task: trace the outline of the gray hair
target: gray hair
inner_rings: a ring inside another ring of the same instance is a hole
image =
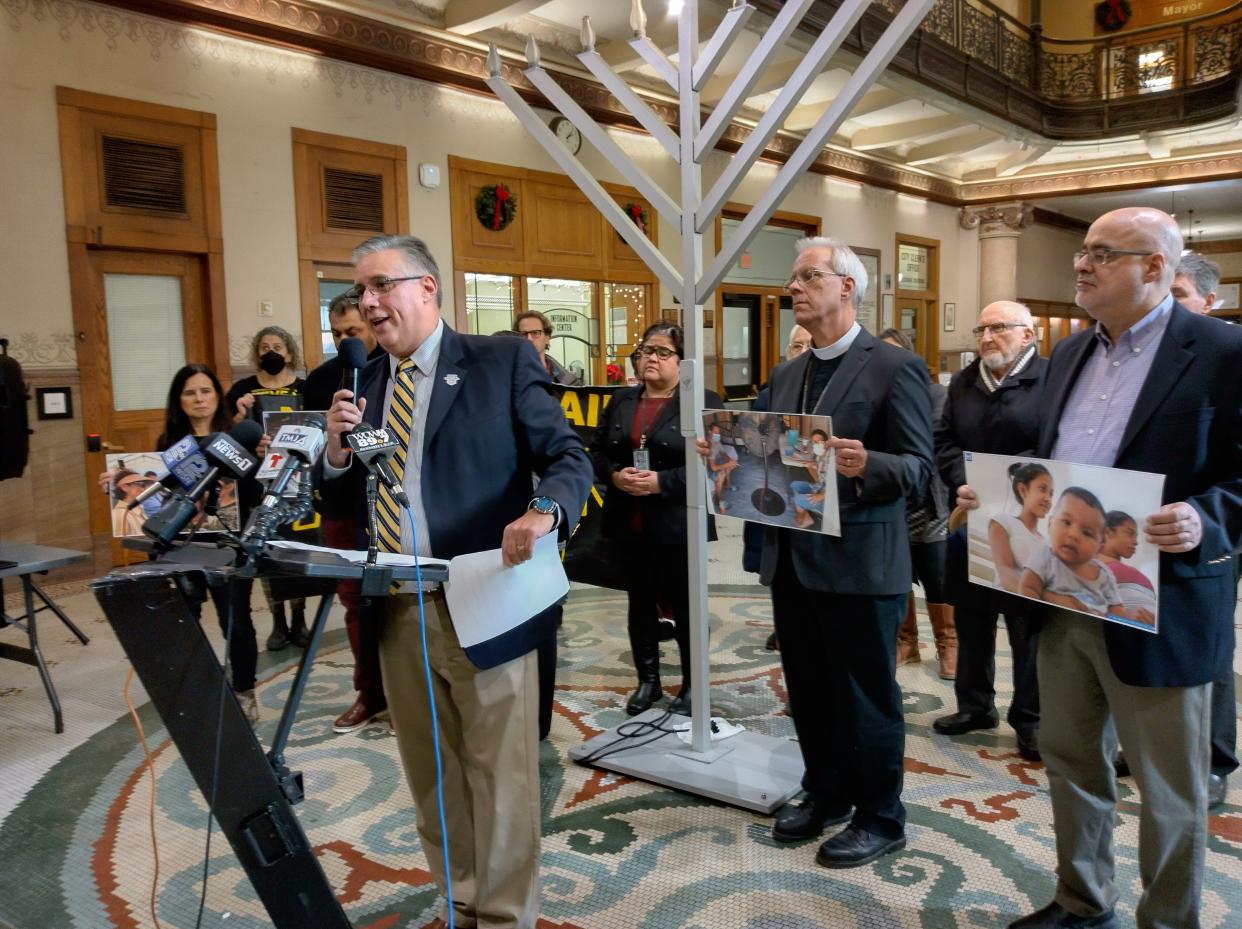
[[[442,284],[438,264],[424,241],[414,236],[383,235],[370,238],[353,249],[352,260],[355,266],[364,256],[388,250],[398,250],[404,252],[407,268],[412,274],[429,275],[435,280],[437,308],[442,305]]]
[[[1221,280],[1221,270],[1218,265],[1196,252],[1190,252],[1182,256],[1174,276],[1184,276],[1190,279],[1193,283],[1200,296],[1205,298],[1210,294],[1215,292]]]
[[[795,244],[796,253],[799,254],[811,248],[826,248],[832,250],[831,263],[833,272],[853,280],[855,285],[853,296],[853,301],[855,308],[860,306],[868,285],[868,275],[865,267],[855,253],[849,247],[823,235],[800,238]]]

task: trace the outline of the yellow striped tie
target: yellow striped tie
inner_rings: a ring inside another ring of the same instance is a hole
[[[408,448],[412,431],[415,400],[414,375],[417,367],[411,358],[405,358],[399,363],[387,415],[385,421],[385,427],[397,442],[398,446],[390,465],[399,483],[403,481]],[[402,509],[388,487],[380,483],[376,513],[378,547],[381,551],[401,552]]]

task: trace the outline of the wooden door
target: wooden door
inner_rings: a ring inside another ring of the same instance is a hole
[[[75,307],[79,365],[82,379],[83,419],[87,433],[100,435],[103,453],[86,453],[92,533],[110,538],[112,531],[112,502],[96,485],[97,475],[106,468],[106,454],[136,454],[153,451],[164,426],[164,406],[173,373],[185,363],[207,361],[209,340],[204,309],[201,259],[193,256],[138,252],[88,251],[89,309]],[[113,563],[125,563],[136,559],[112,540]]]

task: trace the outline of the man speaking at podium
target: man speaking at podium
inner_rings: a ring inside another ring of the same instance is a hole
[[[413,518],[404,518],[394,496],[381,486],[376,515],[380,549],[448,559],[463,553],[500,549],[506,565],[529,561],[535,540],[555,529],[570,530],[591,488],[592,468],[581,442],[568,425],[534,349],[526,341],[458,334],[440,318],[441,286],[437,263],[420,238],[382,235],[360,244],[353,254],[358,305],[387,355],[368,362],[359,381],[359,399],[339,390],[329,413],[324,496],[363,515],[365,468],[352,462],[341,438],[359,423],[388,430],[401,444],[391,464],[409,499]],[[443,797],[455,924],[460,926],[533,928],[538,917],[540,824],[535,645],[546,632],[538,617],[499,640],[487,668],[477,667],[460,647],[441,590],[424,593],[427,650],[439,728]],[[415,803],[418,829],[431,871],[444,891],[444,846],[437,809],[437,779],[416,588],[410,584],[379,602],[381,672],[400,752]],[[540,476],[537,492],[532,490],[532,473]]]

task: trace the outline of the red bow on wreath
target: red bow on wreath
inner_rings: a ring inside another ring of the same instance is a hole
[[[496,200],[492,227],[493,231],[501,229],[501,217],[503,206],[510,200],[510,193],[508,189],[502,185],[495,186],[495,196]]]
[[[1132,14],[1132,8],[1127,0],[1102,0],[1096,6],[1096,21],[1100,28],[1106,31],[1114,31],[1123,27],[1129,22]]]

